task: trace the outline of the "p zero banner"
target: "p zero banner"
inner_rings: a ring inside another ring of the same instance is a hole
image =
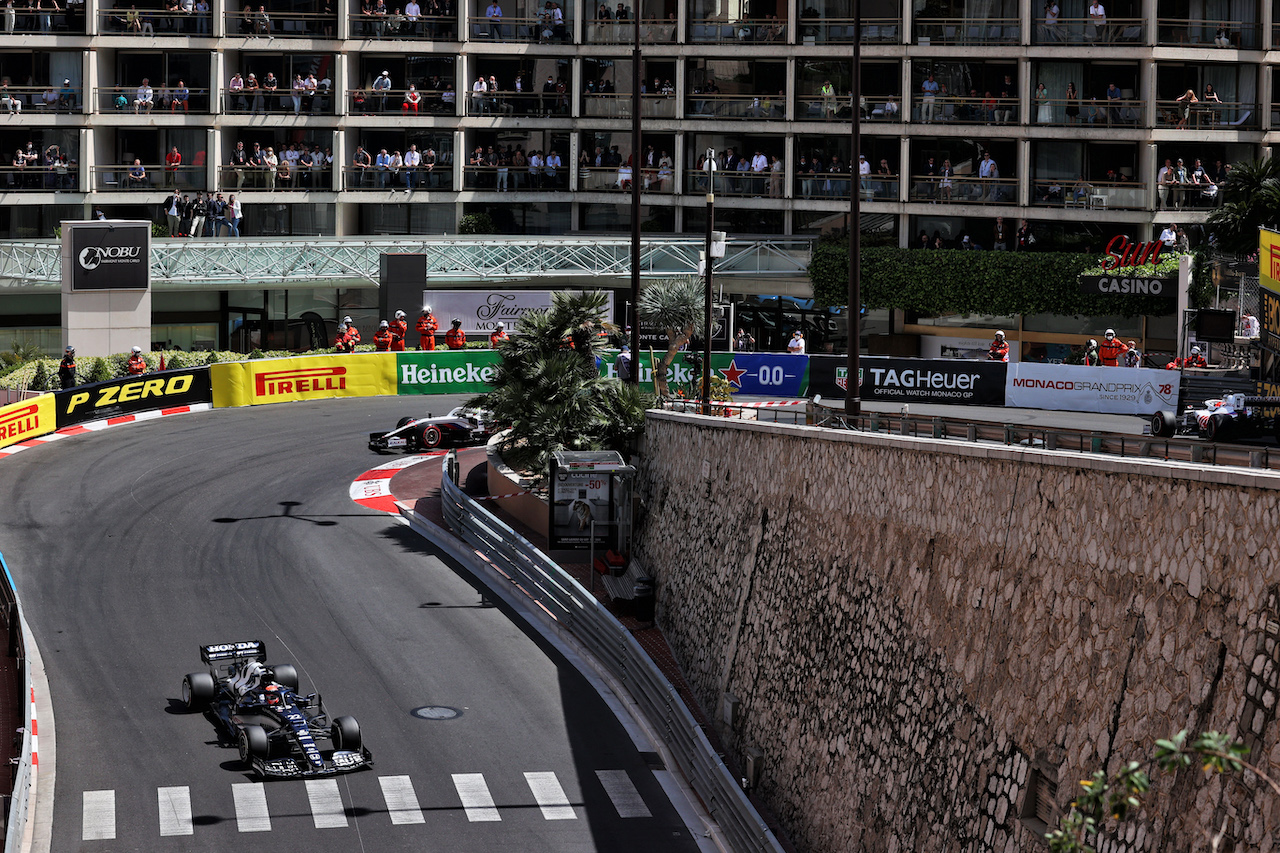
[[[167,371],[71,388],[54,393],[58,429],[81,423],[144,411],[212,402],[209,367],[199,367],[190,369]]]
[[[1166,370],[1029,363],[1009,364],[1006,405],[1012,407],[1149,416],[1158,410],[1178,411],[1179,372]]]
[[[861,372],[861,399],[893,402],[999,406],[1005,405],[1005,384],[1008,365],[1002,362],[934,359],[912,359],[864,357],[860,359]],[[846,358],[842,356],[820,356],[809,356],[809,394],[819,394],[825,397],[844,398],[849,384]]]
[[[453,352],[396,352],[396,394],[405,395],[451,394],[460,393],[484,393],[491,390],[489,383],[502,359],[496,351],[467,349]]]
[[[498,322],[502,321],[509,332],[521,316],[529,311],[550,309],[552,302],[552,291],[538,290],[486,290],[423,290],[423,305],[430,305],[440,325],[440,335],[449,328],[453,319],[461,319],[463,331],[469,334],[487,334],[493,330]],[[613,316],[613,291],[606,291],[608,300],[601,316],[610,320]]]
[[[329,398],[392,395],[397,393],[396,368],[396,353],[366,353],[350,355],[316,356],[215,364],[210,366],[213,406],[228,407]]]
[[[69,222],[64,224],[68,232],[69,247],[65,242],[64,262],[69,266],[70,291],[103,290],[147,290],[149,286],[150,263],[149,258],[151,227],[149,222],[115,222],[94,220],[86,222]]]
[[[57,428],[53,394],[43,394],[36,397],[8,405],[0,408],[0,449],[53,431]]]

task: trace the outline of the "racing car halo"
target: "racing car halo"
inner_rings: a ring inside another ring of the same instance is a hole
[[[490,412],[474,408],[456,407],[444,417],[401,418],[393,431],[369,433],[369,449],[379,453],[400,450],[412,453],[421,450],[432,450],[442,446],[458,446],[482,442],[486,440],[496,432]]]
[[[362,742],[360,727],[353,716],[340,716],[330,720],[319,694],[299,695],[297,670],[289,663],[266,667],[265,644],[261,641],[242,641],[201,646],[201,660],[209,666],[209,671],[186,674],[182,686],[182,700],[189,711],[202,711],[217,729],[221,745],[236,745],[241,760],[263,777],[317,777],[353,771],[372,766],[372,755]]]

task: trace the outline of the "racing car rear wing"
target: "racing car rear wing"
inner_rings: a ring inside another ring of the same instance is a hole
[[[214,644],[201,646],[201,658],[204,663],[210,664],[216,661],[254,659],[264,664],[266,659],[265,645],[264,641],[242,641],[240,642]]]

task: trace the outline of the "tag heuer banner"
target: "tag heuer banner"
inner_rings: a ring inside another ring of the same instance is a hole
[[[860,362],[862,372],[860,398],[866,400],[911,403],[1004,406],[1005,384],[1008,365],[1002,362],[993,362],[935,359],[914,359],[863,357]],[[819,394],[825,398],[844,399],[849,382],[846,357],[841,356],[810,356],[808,395]]]

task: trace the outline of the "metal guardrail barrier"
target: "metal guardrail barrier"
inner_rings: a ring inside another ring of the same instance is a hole
[[[22,734],[21,749],[18,754],[10,759],[14,766],[11,792],[8,796],[8,803],[4,850],[17,851],[26,832],[31,796],[35,778],[35,768],[33,762],[33,732],[30,724],[33,719],[31,674],[27,659],[21,606],[16,594],[14,582],[4,558],[0,554],[0,569],[3,573],[3,581],[0,585],[0,607],[8,634],[7,654],[15,659],[22,673],[22,695],[19,703],[23,725],[19,730]]]
[[[651,724],[659,731],[681,770],[736,853],[759,851],[782,853],[783,848],[743,792],[679,696],[632,635],[601,603],[547,556],[463,492],[457,484],[456,450],[449,452],[443,464],[441,494],[444,517],[459,537],[479,551],[485,559],[543,612],[584,644],[613,677],[623,684]]]

